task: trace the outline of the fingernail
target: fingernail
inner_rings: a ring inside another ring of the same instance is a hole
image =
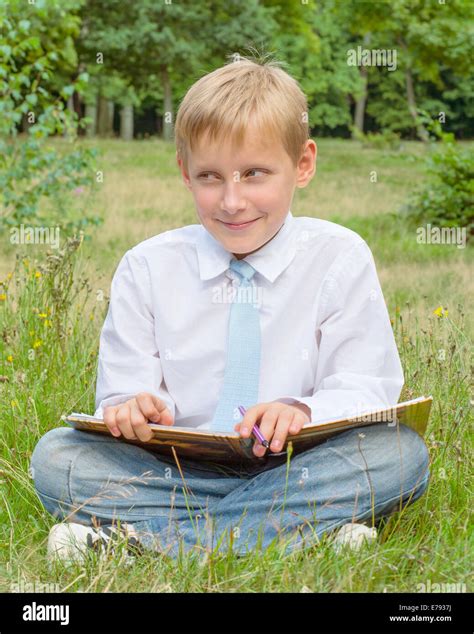
[[[116,436],[120,435],[120,431],[116,428],[114,428],[112,429],[112,433],[115,437]]]
[[[280,449],[282,445],[281,441],[277,440],[274,440],[272,444],[272,448],[276,451]]]
[[[295,425],[291,425],[290,428],[290,432],[295,433],[297,431],[298,427]]]

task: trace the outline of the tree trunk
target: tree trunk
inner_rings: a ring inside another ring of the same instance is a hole
[[[99,92],[97,121],[97,135],[105,137],[113,135],[113,122],[114,104],[106,99],[101,93]]]
[[[113,101],[108,101],[107,104],[108,109],[107,130],[107,136],[114,136],[113,123],[114,119],[114,115],[115,105]]]
[[[21,132],[26,133],[28,133],[29,128],[34,124],[28,121],[28,114],[30,113],[26,113],[22,115],[21,128]]]
[[[164,104],[163,127],[163,139],[168,141],[172,140],[174,135],[173,132],[173,109],[171,85],[169,75],[166,67],[162,72],[162,79],[164,91]]]
[[[99,91],[97,107],[97,134],[100,136],[106,136],[108,114],[107,101]]]
[[[405,74],[406,78],[406,87],[408,106],[409,110],[414,122],[414,126],[417,132],[417,136],[424,142],[426,142],[430,139],[427,131],[422,124],[418,119],[413,79],[410,67],[408,67]]]
[[[91,104],[89,103],[86,104],[85,115],[86,118],[90,118],[91,122],[86,126],[86,137],[90,138],[91,137],[95,136],[97,127],[97,99],[96,102]]]
[[[364,128],[365,110],[367,99],[368,70],[366,66],[361,66],[359,71],[363,82],[363,93],[356,101],[355,105],[354,120],[354,125],[360,132],[364,133]],[[364,48],[370,45],[371,35],[370,32],[365,34],[363,40]]]
[[[134,112],[133,105],[129,104],[123,106],[121,110],[120,117],[120,135],[122,140],[129,141],[133,140],[134,132]]]
[[[67,102],[66,108],[70,113],[74,113],[74,102],[73,97],[72,95],[68,97]],[[68,131],[66,126],[65,128],[62,135],[63,137],[67,137],[68,135]]]
[[[423,125],[419,120],[417,111],[414,85],[408,49],[406,43],[402,37],[398,39],[400,46],[404,52],[406,60],[406,68],[405,72],[406,90],[408,108],[413,120],[417,135],[423,142],[427,142],[429,139],[429,135]]]

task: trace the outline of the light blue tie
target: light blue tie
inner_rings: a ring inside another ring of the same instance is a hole
[[[226,431],[234,431],[234,426],[242,417],[238,409],[239,404],[247,408],[256,404],[258,397],[260,365],[261,341],[259,307],[252,304],[252,294],[253,286],[250,281],[256,270],[244,260],[235,260],[230,262],[230,269],[239,274],[242,278],[230,310],[226,368],[218,404],[210,428],[211,430]]]

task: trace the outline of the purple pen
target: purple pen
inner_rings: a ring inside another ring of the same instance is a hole
[[[267,448],[269,448],[269,443],[263,436],[260,431],[258,426],[255,424],[252,430],[252,432],[263,446]],[[242,416],[244,416],[246,412],[245,408],[243,406],[239,406],[238,409]]]

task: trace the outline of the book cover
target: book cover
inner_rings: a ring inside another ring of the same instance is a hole
[[[114,440],[136,444],[148,450],[167,455],[173,455],[173,449],[178,457],[224,463],[233,463],[245,461],[257,462],[262,460],[254,456],[252,451],[254,438],[243,439],[237,432],[223,432],[198,429],[179,425],[167,426],[149,422],[149,426],[154,436],[147,442],[128,440],[123,437],[113,438],[103,420],[86,414],[74,412],[61,418],[76,429],[87,432],[109,434]],[[337,418],[307,423],[298,434],[288,437],[282,452],[273,455],[285,454],[288,442],[292,443],[294,453],[299,453],[308,449],[334,435],[355,427],[361,427],[371,424],[384,423],[390,426],[405,424],[421,435],[425,434],[432,402],[432,397],[423,396],[385,409],[366,411],[357,416],[348,418]]]

